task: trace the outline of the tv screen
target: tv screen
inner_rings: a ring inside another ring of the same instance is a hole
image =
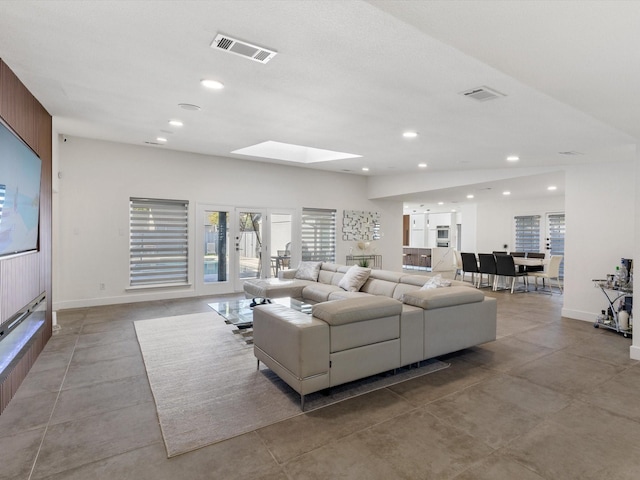
[[[41,159],[0,119],[0,257],[33,250],[37,250],[38,246],[41,164]]]

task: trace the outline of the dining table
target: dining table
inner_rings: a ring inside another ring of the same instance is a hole
[[[514,255],[513,259],[516,266],[544,266],[546,262],[546,259],[540,258],[536,258],[516,257]]]

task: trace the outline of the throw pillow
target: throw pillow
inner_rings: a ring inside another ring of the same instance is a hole
[[[347,271],[343,277],[340,281],[338,285],[341,288],[347,291],[353,292],[357,292],[362,287],[369,277],[372,269],[356,266],[352,266]]]
[[[316,262],[302,261],[299,265],[294,276],[295,279],[308,280],[317,282],[322,262]]]
[[[419,290],[426,290],[436,288],[447,287],[451,286],[451,281],[443,279],[441,275],[439,274],[430,278]]]

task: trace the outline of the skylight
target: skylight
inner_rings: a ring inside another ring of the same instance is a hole
[[[236,154],[257,157],[281,160],[305,164],[361,157],[361,155],[352,154],[321,149],[272,141],[268,141],[240,149],[230,152]]]

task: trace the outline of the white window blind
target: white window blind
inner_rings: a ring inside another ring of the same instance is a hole
[[[547,217],[547,236],[548,247],[550,255],[560,255],[564,256],[565,223],[565,215],[563,212],[558,214],[549,214]],[[564,258],[560,267],[560,278],[564,278]]]
[[[302,261],[314,261],[335,262],[336,238],[336,210],[303,208],[302,213],[302,226],[301,230],[302,252]]]
[[[188,201],[153,199],[130,198],[130,286],[137,286],[173,284],[186,284],[188,280]]]
[[[540,252],[540,215],[531,215],[529,216],[518,216],[514,217],[515,223],[515,251],[522,252]]]

